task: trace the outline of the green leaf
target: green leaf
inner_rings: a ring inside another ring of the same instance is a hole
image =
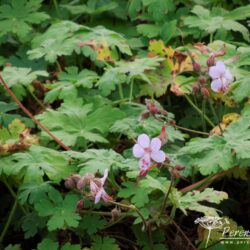
[[[31,69],[26,68],[6,67],[5,67],[2,73],[3,78],[12,90],[18,99],[22,100],[23,98],[27,93],[27,88],[32,82],[34,80],[38,78],[38,75],[45,76],[49,75],[44,71],[37,71],[31,72]]]
[[[227,30],[237,31],[241,33],[243,37],[246,41],[250,41],[249,36],[249,32],[247,28],[243,25],[238,22],[231,20],[224,20],[222,24],[222,28],[223,28]]]
[[[150,24],[139,24],[141,25],[137,25],[137,29],[138,33],[143,35],[149,38],[157,37],[160,33],[161,29],[161,27],[156,25]]]
[[[26,240],[27,239],[30,238],[36,235],[39,229],[41,229],[45,227],[46,225],[46,219],[37,215],[37,213],[33,212],[24,217],[22,225],[22,228],[25,234],[24,236]]]
[[[191,140],[188,145],[182,148],[179,153],[182,155],[188,155],[192,157],[191,162],[192,166],[197,166],[199,170],[203,175],[207,175],[218,172],[222,170],[226,170],[238,165],[240,166],[244,166],[244,160],[249,160],[250,156],[248,152],[248,149],[250,145],[250,130],[249,126],[250,122],[250,117],[248,116],[240,119],[236,121],[231,123],[226,129],[222,137],[217,135],[214,135],[206,139],[198,138]]]
[[[108,133],[110,126],[112,126],[115,121],[120,119],[124,117],[123,112],[116,108],[112,108],[111,105],[106,104],[100,107],[94,109],[93,103],[85,104],[84,106],[82,99],[70,99],[64,103],[56,110],[49,109],[42,114],[37,117],[50,131],[67,145],[79,147],[83,140],[94,142],[108,143],[108,142],[104,137]],[[47,135],[43,133],[44,136],[48,137]]]
[[[102,175],[107,167],[109,169],[112,167],[113,170],[115,170],[119,167],[122,167],[125,160],[122,156],[111,149],[110,150],[100,149],[89,149],[84,152],[85,153],[71,152],[65,152],[65,153],[73,158],[77,159],[80,161],[76,164],[80,169],[81,167],[80,174],[83,175],[86,173],[95,173],[99,171]]]
[[[140,207],[142,207],[149,202],[148,192],[149,194],[149,188],[142,187],[137,185],[132,182],[123,182],[122,187],[123,185],[123,188],[119,190],[118,195],[119,197],[124,198],[130,198],[131,196],[131,202],[137,206]]]
[[[104,228],[106,224],[106,221],[102,219],[99,215],[91,214],[86,214],[88,215],[84,215],[81,222],[80,223],[79,227],[82,229],[86,230],[89,235],[92,235],[96,233]]]
[[[27,38],[29,34],[32,30],[32,24],[38,24],[48,19],[50,17],[43,12],[37,12],[41,5],[42,0],[11,0],[6,4],[2,4],[0,7],[0,37],[10,33],[16,34],[19,39]]]
[[[54,250],[58,250],[59,245],[58,242],[54,242],[53,240],[46,238],[44,239],[43,239],[41,243],[38,244],[37,250],[49,250],[47,249]]]
[[[212,188],[206,188],[205,190],[201,191],[201,192],[196,190],[191,192],[189,192],[180,198],[179,202],[180,206],[179,208],[186,214],[187,214],[186,209],[187,209],[203,213],[208,216],[218,216],[217,212],[215,208],[203,205],[198,202],[206,202],[218,204],[223,200],[228,198],[228,197],[227,193],[221,191],[217,191]]]
[[[241,7],[235,8],[229,12],[225,14],[224,13],[224,17],[227,19],[236,20],[243,20],[249,17],[250,17],[250,5],[246,5]]]
[[[29,182],[21,185],[19,189],[18,198],[19,199],[21,204],[25,204],[27,202],[31,204],[33,204],[40,200],[41,199],[46,198],[49,192],[51,197],[55,191],[55,189],[48,183],[50,182],[37,183]]]
[[[115,239],[108,237],[94,236],[96,237],[93,237],[94,242],[93,243],[91,249],[92,250],[108,250],[106,249],[113,250],[120,250],[119,246],[116,244]]]
[[[135,110],[133,106],[131,104],[131,108],[127,111],[124,109],[130,106],[129,105],[125,105],[121,108],[126,112],[126,118],[116,121],[112,127],[111,126],[110,131],[116,133],[120,133],[126,135],[130,138],[137,138],[140,134],[145,133],[152,137],[158,136],[160,134],[162,127],[162,123],[151,117],[144,120],[143,120],[139,118],[141,113],[146,110],[146,106],[142,105]],[[168,126],[166,127],[166,131],[168,138],[169,142],[173,142],[177,140],[179,140],[183,141],[184,139],[183,134],[172,126]],[[169,113],[168,114],[169,118],[173,118],[173,114]],[[136,113],[132,114],[131,115],[132,110]]]
[[[148,6],[148,11],[151,16],[152,14],[152,16],[154,20],[159,22],[163,21],[166,17],[167,12],[169,15],[169,11],[173,11],[175,9],[175,5],[173,0],[156,0],[154,1],[150,1],[149,5]],[[145,4],[145,1],[144,2]]]
[[[98,78],[97,74],[93,71],[92,71],[85,69],[79,72],[78,71],[77,67],[72,66],[72,67],[65,68],[66,72],[61,72],[59,75],[59,81],[52,84],[45,85],[50,89],[50,91],[46,93],[45,100],[47,102],[52,102],[58,99],[66,100],[67,99],[72,99],[76,98],[78,91],[79,88],[82,87],[89,89],[93,87],[93,85],[98,79]]]
[[[3,249],[6,250],[22,250],[20,244],[14,244],[16,245],[9,244],[8,246]]]
[[[108,2],[110,3],[106,3],[99,5],[101,6],[90,6],[90,4],[84,5],[85,4],[79,5],[61,5],[62,7],[67,9],[71,14],[76,15],[83,14],[94,15],[98,15],[104,12],[113,10],[114,9],[119,5],[115,2]]]
[[[39,216],[45,217],[49,217],[48,224],[47,222],[48,229],[49,231],[53,231],[57,229],[66,229],[64,228],[71,227],[76,228],[78,225],[81,218],[75,211],[76,209],[76,205],[79,198],[77,195],[71,194],[67,194],[64,199],[62,198],[61,194],[57,191],[58,192],[54,192],[53,197],[47,197],[46,199],[42,199],[35,203],[35,208],[38,213]]]
[[[64,155],[58,151],[43,147],[32,145],[26,152],[18,153],[2,158],[3,164],[2,171],[7,175],[16,175],[20,178],[24,177],[24,181],[29,182],[27,181],[35,180],[40,183],[42,182],[42,177],[45,175],[51,180],[56,182],[60,181],[69,175],[75,169],[68,165],[68,158]]]
[[[201,6],[197,5],[192,9],[192,12],[197,15],[195,16],[189,16],[185,18],[184,23],[189,27],[199,28],[200,30],[204,31],[209,34],[213,33],[218,30],[220,29],[236,31],[241,32],[245,40],[249,41],[249,33],[247,29],[247,28],[238,22],[234,21],[238,18],[234,18],[230,19],[230,12],[225,15],[226,16],[220,15],[222,16],[216,15],[216,17],[212,11],[212,13],[207,9]],[[237,13],[234,15],[237,16]]]
[[[40,75],[44,77],[48,76],[48,72],[39,70],[38,71],[34,71],[30,68],[9,67],[5,67],[2,72],[2,76],[5,81],[17,96],[19,98],[23,97],[26,93],[27,91],[25,88],[32,83],[32,81],[37,79]]]
[[[104,74],[97,83],[97,85],[103,95],[106,96],[110,94],[115,89],[118,84],[124,83],[128,83],[134,79],[139,79],[149,83],[151,82],[147,76],[146,72],[154,70],[159,64],[164,59],[156,57],[152,57],[154,58],[138,58],[133,61],[119,61],[115,63],[115,67],[111,67],[107,68]]]
[[[167,44],[174,36],[176,32],[177,26],[177,20],[172,20],[172,21],[164,23],[164,24],[161,29],[161,36],[165,44]]]
[[[141,0],[131,0],[129,3],[128,9],[128,13],[130,17],[132,20],[136,18],[137,17],[137,13],[141,10],[142,3],[141,5]]]
[[[82,53],[86,55],[86,48],[90,48],[89,49],[87,57],[94,52],[90,45],[96,45],[93,47],[97,48],[101,46],[109,46],[113,51],[117,48],[123,53],[131,56],[131,51],[129,47],[125,38],[120,34],[100,26],[92,28],[86,26],[80,25],[70,21],[61,21],[52,25],[51,25],[45,33],[39,36],[37,36],[32,40],[32,44],[33,50],[28,51],[29,59],[38,59],[44,57],[47,62],[53,63],[56,61],[58,56],[67,56],[71,55],[74,51],[78,54]],[[81,48],[80,43],[87,43],[87,45]]]
[[[78,244],[71,245],[70,243],[67,243],[63,245],[61,249],[62,250],[81,250],[81,246]]]
[[[46,32],[40,35],[37,35],[32,41],[32,50],[28,51],[29,59],[38,59],[44,57],[46,61],[50,62],[52,63],[56,61],[58,56],[67,55],[71,55],[75,49],[79,49],[77,41],[74,37],[74,32],[80,30],[81,26],[73,22],[67,21],[61,21],[50,26]]]
[[[159,190],[163,192],[165,194],[167,193],[170,185],[170,181],[166,181],[166,178],[162,177],[157,177],[159,178],[154,177],[154,179],[152,176],[148,175],[144,179],[140,181],[140,186],[143,188],[150,188],[154,190]]]
[[[20,120],[16,119],[14,120],[13,120],[11,124],[9,124],[7,128],[0,128],[0,146],[1,144],[10,143],[14,143],[19,141],[19,136],[26,128],[25,126]]]

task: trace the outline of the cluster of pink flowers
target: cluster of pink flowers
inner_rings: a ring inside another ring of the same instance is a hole
[[[165,153],[161,150],[160,149],[162,145],[162,143],[160,139],[156,137],[151,140],[150,140],[149,136],[145,134],[142,134],[138,136],[137,143],[134,145],[133,150],[133,154],[136,158],[140,158],[139,162],[139,166],[140,170],[139,176],[145,176],[149,170],[150,170],[153,165],[153,163],[162,163],[165,161],[166,157]]]
[[[233,81],[233,77],[231,73],[226,67],[223,61],[218,61],[215,66],[210,67],[209,70],[209,75],[212,79],[211,85],[211,89],[215,92],[219,92],[224,93],[228,90],[230,83],[234,82]]]
[[[90,197],[94,199],[95,204],[99,202],[101,198],[105,202],[112,200],[112,197],[108,195],[104,189],[104,185],[106,180],[108,176],[108,170],[107,168],[104,172],[104,177],[100,178],[95,177],[92,173],[88,173],[82,177],[80,175],[76,174],[73,175],[69,177],[65,180],[65,186],[68,188],[73,189],[71,188],[76,188],[79,190],[83,189],[84,187],[89,186],[90,193]]]

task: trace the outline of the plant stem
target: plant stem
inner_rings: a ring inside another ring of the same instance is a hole
[[[131,240],[126,238],[119,235],[117,235],[109,234],[109,237],[112,237],[123,240],[124,241],[125,241],[134,245],[138,245],[133,241]]]
[[[182,127],[178,125],[174,125],[175,127],[181,130],[193,133],[204,135],[208,136],[209,134],[210,133],[195,130],[183,127]]]
[[[129,99],[129,103],[131,103],[133,98],[133,89],[134,83],[134,79],[132,78],[130,85],[130,92]]]
[[[209,43],[212,43],[213,41],[213,33],[210,33],[209,39]]]
[[[206,243],[205,247],[207,248],[208,243],[210,238],[211,230],[212,229],[207,230],[209,231],[208,234]]]
[[[210,108],[218,125],[221,133],[221,135],[223,135],[223,131],[221,127],[219,119],[214,108],[211,100],[209,99]]]
[[[102,229],[106,229],[109,228],[123,220],[125,217],[126,219],[126,215],[122,215],[121,217],[114,221],[114,222],[107,225]]]
[[[8,183],[5,179],[4,177],[2,180],[2,181],[8,190],[15,201],[18,201],[18,198],[16,194]],[[19,204],[20,208],[23,212],[26,216],[28,213],[25,209],[21,204]]]
[[[170,217],[173,219],[174,219],[176,211],[176,206],[173,206],[170,213]]]
[[[88,213],[100,215],[107,216],[112,216],[112,213],[110,212],[97,211],[87,210],[80,210],[79,212],[84,214]],[[122,213],[122,212],[120,214],[125,215],[128,213]]]
[[[6,82],[4,80],[0,74],[0,81],[3,85],[5,89],[10,96],[13,100],[23,111],[26,114],[43,130],[54,140],[56,141],[56,143],[66,150],[69,151],[71,151],[71,148],[66,145],[62,142],[55,136],[51,133],[49,129],[45,127],[42,123],[33,116],[29,110],[24,107],[24,106],[18,99],[12,91],[8,86]]]
[[[59,18],[61,16],[60,13],[58,5],[57,0],[52,0],[53,2],[53,4],[55,8],[56,12]]]
[[[36,96],[32,91],[28,85],[27,89],[30,94],[32,97],[43,110],[47,108],[43,105],[43,104]]]
[[[215,180],[220,177],[222,177],[227,174],[230,170],[233,170],[231,169],[229,170],[220,172],[216,174],[211,175],[186,187],[179,190],[177,191],[184,193],[184,194],[190,191],[198,189],[201,190],[204,186],[207,187],[209,183],[210,184]]]
[[[206,130],[206,123],[204,118],[206,117],[204,117],[206,114],[206,100],[207,99],[203,98],[202,103],[202,123],[204,133]]]
[[[58,71],[61,72],[63,71],[61,66],[58,60],[56,60],[56,63]]]
[[[171,181],[167,192],[164,198],[163,204],[162,207],[161,211],[162,209],[162,214],[164,211],[166,206],[167,200],[171,191],[171,189],[174,183],[174,178],[172,174],[171,177]]]
[[[17,199],[16,201],[15,199],[14,205],[13,205],[8,218],[6,223],[0,236],[0,243],[2,243],[5,236],[5,234],[6,234],[12,220],[16,210],[18,203]]]
[[[123,207],[136,211],[138,215],[139,215],[142,220],[145,230],[147,229],[147,224],[145,219],[143,215],[138,208],[134,205],[128,205],[113,201],[109,201],[109,203],[120,206],[121,207]]]
[[[118,89],[121,102],[123,102],[124,98],[123,89],[122,90],[122,85],[120,82],[118,85]]]
[[[167,215],[167,216],[177,229],[182,235],[186,240],[190,246],[191,246],[193,250],[196,250],[196,248],[191,241],[179,226],[171,217]]]
[[[202,115],[202,111],[196,106],[190,98],[189,96],[185,95],[186,100],[189,102],[189,103],[194,109],[195,110],[201,115]],[[215,127],[215,125],[204,113],[204,119],[213,127]]]

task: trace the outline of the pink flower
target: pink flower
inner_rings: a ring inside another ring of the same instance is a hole
[[[150,139],[147,134],[140,134],[137,140],[137,144],[134,145],[133,150],[133,155],[138,158],[140,158],[139,162],[140,170],[140,176],[144,176],[149,170],[152,164],[152,160],[157,163],[161,163],[165,161],[166,157],[165,153],[161,150],[160,149],[162,145],[162,144],[160,139],[156,137],[151,140]]]
[[[220,61],[218,61],[215,66],[210,67],[209,70],[209,74],[212,79],[211,88],[214,92],[225,92],[228,88],[230,84],[233,80],[233,77],[230,71],[227,69],[226,68],[224,63]]]
[[[107,201],[112,200],[112,196],[111,198],[106,192],[103,187],[107,178],[108,174],[108,169],[105,169],[104,174],[105,175],[101,178],[95,178],[90,180],[90,188],[91,196],[95,198],[95,204],[99,202],[101,198],[106,202],[109,202]]]

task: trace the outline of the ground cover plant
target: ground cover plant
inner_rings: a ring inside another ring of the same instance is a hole
[[[1,194],[0,221],[0,249],[11,250],[88,250],[142,249],[147,250],[182,249],[249,250],[250,198],[250,65],[249,28],[250,6],[248,1],[158,0],[45,0],[0,0],[0,190]]]

